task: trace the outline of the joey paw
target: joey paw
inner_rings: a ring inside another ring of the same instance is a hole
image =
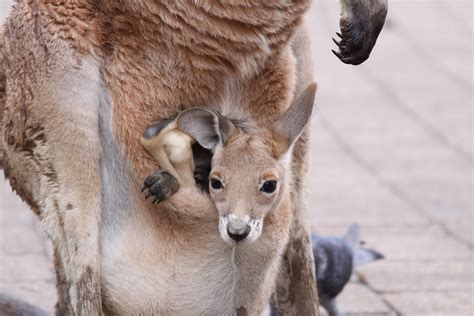
[[[167,172],[163,170],[159,170],[152,175],[145,178],[143,187],[141,192],[146,192],[145,200],[151,197],[153,198],[152,203],[159,203],[166,200],[175,193],[179,190],[179,184],[177,180],[174,176]]]

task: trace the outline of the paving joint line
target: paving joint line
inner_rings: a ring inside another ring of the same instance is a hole
[[[465,246],[470,250],[474,250],[472,242],[464,240],[458,236],[447,227],[440,221],[434,217],[421,206],[402,191],[397,185],[390,182],[381,177],[377,170],[371,166],[362,156],[358,154],[356,150],[339,134],[337,130],[320,112],[320,121],[323,126],[333,138],[342,150],[352,158],[358,165],[364,169],[371,175],[376,178],[378,182],[389,190],[393,194],[402,201],[413,208],[417,212],[422,215],[430,222],[434,225],[439,226],[444,233]]]
[[[387,85],[369,70],[365,69],[364,73],[369,81],[374,84],[388,97],[392,104],[393,105],[387,104],[388,106],[397,108],[404,114],[413,121],[417,123],[438,143],[447,147],[457,155],[462,157],[470,166],[474,165],[474,160],[471,153],[466,151],[458,145],[449,140],[445,134],[436,128],[433,124],[426,120],[419,114],[408,106],[394,93],[391,90]]]
[[[435,293],[440,294],[448,292],[450,293],[455,292],[460,292],[465,293],[465,292],[470,289],[464,288],[452,288],[438,289],[432,288],[434,289],[426,288],[422,289],[424,290],[409,290],[411,289],[395,290],[383,291],[375,290],[376,293],[382,295],[402,294],[425,293]]]
[[[419,45],[417,41],[411,36],[410,32],[406,32],[403,28],[397,27],[395,26],[393,29],[395,34],[407,42],[412,46],[412,50],[415,56],[425,64],[429,68],[435,70],[439,74],[443,75],[447,77],[465,93],[466,93],[472,97],[472,86],[469,82],[465,82],[458,74],[449,69],[438,62],[434,61],[433,56],[429,53],[426,50],[422,45]]]
[[[367,287],[371,292],[381,299],[382,302],[393,312],[398,316],[402,316],[403,315],[399,309],[393,304],[384,297],[383,296],[380,292],[373,288],[365,277],[362,273],[356,271],[356,275],[357,275],[361,283]]]
[[[461,19],[454,13],[452,9],[449,5],[447,7],[446,3],[449,3],[453,1],[451,0],[436,0],[434,2],[439,10],[444,14],[442,15],[447,15],[450,19],[453,24],[457,27],[459,33],[470,33],[465,37],[470,38],[472,38],[472,32],[473,34],[472,26],[471,26],[467,23],[465,23],[465,20]],[[471,3],[471,11],[472,9],[472,0],[467,0],[464,2]]]

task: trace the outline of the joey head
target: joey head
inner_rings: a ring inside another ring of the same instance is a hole
[[[219,214],[219,232],[224,241],[232,245],[255,242],[264,230],[266,214],[275,210],[279,205],[283,197],[289,195],[291,180],[291,161],[292,147],[298,139],[311,116],[316,88],[316,84],[311,84],[301,95],[296,97],[291,105],[272,126],[256,128],[250,132],[228,118],[213,110],[202,108],[194,108],[181,112],[168,130],[185,135],[189,142],[185,147],[191,151],[192,143],[197,143],[202,149],[209,150],[212,154],[209,177],[209,194]],[[164,195],[160,192],[166,189],[168,180],[160,182],[162,177],[155,174],[156,181],[151,181],[149,176],[145,182],[145,187],[150,195],[158,196],[157,200],[162,200]],[[169,172],[165,177],[173,179],[190,177],[190,168],[184,168],[178,171],[178,178],[171,175],[177,171]],[[178,139],[178,137],[165,137],[159,132],[155,137],[169,140]],[[183,149],[168,143],[167,148],[173,148],[181,153]],[[168,149],[167,160],[174,154]],[[163,155],[151,153],[155,158]],[[163,146],[155,146],[159,150],[163,150]],[[179,172],[188,172],[185,177]],[[194,157],[191,153],[185,157]],[[152,153],[154,149],[146,148]],[[171,164],[165,162],[162,166]]]

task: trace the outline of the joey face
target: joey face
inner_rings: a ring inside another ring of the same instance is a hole
[[[265,215],[274,210],[277,206],[285,192],[285,175],[288,171],[291,154],[291,149],[301,134],[312,113],[316,88],[317,84],[313,83],[294,99],[291,105],[271,127],[261,129],[258,133],[252,134],[246,133],[223,115],[213,110],[198,108],[189,109],[180,113],[177,119],[177,126],[184,132],[190,135],[204,148],[213,152],[212,165],[209,184],[209,192],[219,212],[219,232],[223,239],[231,245],[254,242],[262,234]]]
[[[284,192],[285,182],[285,167],[275,155],[274,150],[261,134],[253,135],[237,133],[223,146],[219,146],[215,151],[212,162],[212,168],[209,179],[209,192],[219,212],[219,232],[224,241],[232,245],[254,242],[262,234],[265,215],[274,210],[278,205]]]

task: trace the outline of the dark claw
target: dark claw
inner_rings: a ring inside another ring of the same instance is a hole
[[[144,185],[142,191],[147,190],[148,193],[145,197],[146,200],[150,197],[154,197],[152,203],[157,204],[167,199],[179,190],[179,184],[176,178],[169,173],[163,170],[159,170],[152,175],[147,177],[144,181]]]
[[[360,64],[369,58],[371,52],[383,27],[387,13],[387,1],[381,0],[372,1],[358,0],[352,0],[348,2],[351,7],[350,10],[346,8],[341,17],[340,22],[340,32],[335,33],[342,41],[338,41],[333,38],[334,43],[338,46],[338,52],[332,51],[343,63],[356,65]]]
[[[335,51],[336,50],[331,50],[334,54],[336,56],[341,60],[345,59],[344,58],[340,53]]]
[[[144,181],[144,185],[142,191],[143,192],[145,188],[146,189],[152,186],[157,180],[157,176],[159,176],[159,172],[156,172],[156,173],[150,176],[146,177]]]

